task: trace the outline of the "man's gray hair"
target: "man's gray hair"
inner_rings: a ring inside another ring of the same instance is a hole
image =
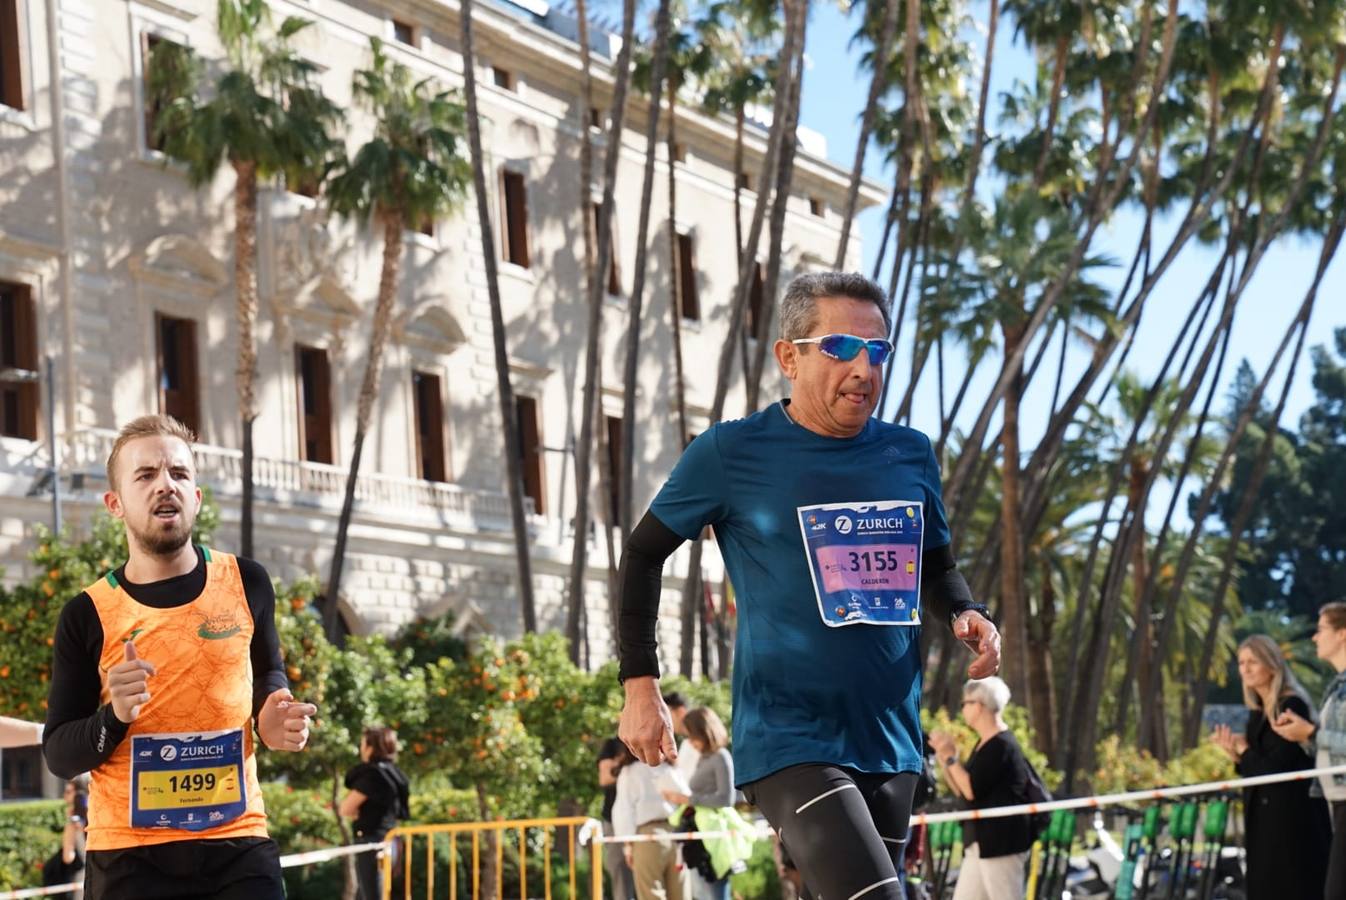
[[[836,272],[805,273],[795,277],[788,285],[781,301],[779,314],[781,339],[788,341],[808,337],[817,323],[817,299],[829,297],[840,297],[875,303],[882,315],[886,334],[891,334],[892,326],[888,299],[883,289],[874,281],[858,273]]]
[[[979,703],[994,713],[1001,713],[1007,706],[1011,697],[1011,691],[1007,684],[997,676],[990,676],[986,678],[966,681],[963,691],[963,697]]]

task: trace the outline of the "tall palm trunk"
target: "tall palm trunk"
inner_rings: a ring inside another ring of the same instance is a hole
[[[1056,594],[1044,560],[1043,565],[1043,588],[1039,614],[1028,623],[1027,649],[1028,695],[1037,748],[1044,753],[1049,753],[1056,747],[1057,737],[1054,732],[1056,717],[1052,659],[1052,640],[1056,616]]]
[[[648,238],[658,141],[661,95],[668,58],[668,43],[670,23],[670,0],[660,0],[656,13],[655,36],[651,67],[649,101],[645,133],[646,153],[638,218],[637,243],[632,292],[628,304],[628,324],[624,363],[622,448],[619,456],[620,470],[617,474],[619,503],[618,518],[624,547],[631,531],[633,512],[633,487],[636,446],[636,402],[641,328],[648,253]]]
[[[886,0],[880,32],[873,59],[873,76],[863,112],[853,167],[851,172],[834,269],[839,271],[844,268],[849,239],[857,204],[867,146],[878,110],[879,100],[887,84],[888,61],[896,34],[901,0]]]
[[[676,187],[675,135],[676,131],[676,85],[671,85],[668,94],[669,104],[667,138],[668,265],[670,274],[669,309],[674,361],[674,395],[678,426],[677,445],[684,450],[690,437],[686,409],[686,393],[682,346],[681,311],[679,307],[677,284],[680,274],[678,250]],[[741,129],[736,139],[736,166],[742,166]],[[736,230],[742,230],[738,219],[738,182],[735,178],[735,202]],[[739,261],[741,266],[742,247],[740,242],[738,246]],[[741,238],[736,232],[736,242]],[[742,110],[740,109],[740,130]]]
[[[755,354],[749,369],[749,375],[745,386],[746,414],[751,415],[759,406],[760,387],[770,340],[770,330],[776,303],[781,270],[785,217],[792,182],[804,67],[804,51],[807,22],[801,25],[798,53],[794,62],[795,70],[790,89],[785,136],[781,148],[779,162],[775,176],[768,242],[769,250],[763,289],[763,309],[754,322]]]
[[[1055,48],[1053,81],[1049,100],[1047,119],[1043,134],[1042,145],[1034,173],[1033,182],[1034,186],[1042,186],[1045,176],[1046,165],[1050,156],[1051,146],[1059,112],[1061,96],[1066,70],[1067,57],[1071,35],[1067,33],[1059,36]]]
[[[576,0],[576,14],[581,63],[580,182],[579,206],[581,221],[588,223],[591,218],[593,169],[589,116],[593,105],[592,72],[586,0]],[[617,563],[613,532],[618,525],[606,511],[603,520],[608,572],[608,601],[612,654],[616,656],[619,607],[617,592]],[[575,595],[568,598],[566,633],[573,657],[587,648],[583,596]],[[585,227],[583,231],[585,286],[584,297],[594,290],[596,274],[596,252],[595,241],[598,222],[593,222],[593,228]],[[614,477],[606,444],[606,428],[597,429],[599,445],[598,470],[601,496],[610,497]]]
[[[338,608],[344,563],[364,445],[369,429],[373,407],[378,398],[384,354],[388,340],[401,272],[400,267],[403,245],[404,226],[400,210],[382,210],[378,220],[383,227],[384,237],[381,274],[364,372],[358,401],[355,434],[341,511],[338,522],[335,548],[330,570],[323,613],[325,631],[330,641],[338,642]]]
[[[615,482],[615,475],[612,471],[610,451],[606,426],[596,428],[597,446],[597,470],[599,485],[599,495],[604,498],[602,517],[604,543],[607,561],[608,577],[607,589],[611,651],[615,659],[619,649],[617,638],[619,621],[618,569],[614,536],[618,523],[607,501],[611,496],[612,487]],[[587,647],[587,635],[585,631],[585,610],[583,606],[577,606],[579,617],[576,639],[581,650]],[[596,417],[601,416],[601,396],[595,400],[600,406],[594,413]]]
[[[675,383],[674,387],[678,434],[677,445],[685,450],[689,436],[686,408],[686,390],[683,362],[680,296],[679,284],[682,276],[678,245],[676,194],[676,84],[670,84],[667,135],[668,261],[670,276],[669,310],[673,346]],[[679,672],[691,678],[696,608],[696,599],[699,589],[702,546],[700,538],[694,541],[686,580],[680,598]],[[742,230],[739,205],[741,189],[737,173],[741,171],[743,150],[742,142],[743,110],[741,106],[737,113],[734,188],[736,246],[738,261],[742,260]],[[746,346],[742,353],[746,364]],[[703,652],[703,669],[706,663]]]
[[[256,373],[255,329],[258,312],[256,269],[257,178],[255,163],[250,161],[234,161],[235,185],[234,189],[236,320],[238,331],[236,382],[241,423],[242,465],[242,495],[240,525],[240,551],[242,556],[251,558],[254,554],[253,544],[254,485],[253,466],[254,455],[253,427],[257,414],[255,389]]]
[[[515,405],[515,399],[510,380],[507,343],[498,278],[498,269],[485,176],[486,164],[482,145],[477,97],[472,22],[473,0],[462,0],[460,15],[460,34],[465,80],[464,89],[478,223],[481,234],[490,308],[497,390],[506,455],[506,477],[515,545],[520,604],[525,633],[538,630],[529,552],[529,539],[523,501],[522,456]],[[577,543],[584,543],[582,534],[576,536]]]
[[[986,41],[981,82],[979,92],[977,120],[973,143],[969,157],[967,181],[963,197],[962,207],[967,208],[974,197],[986,135],[986,123],[992,67],[999,13],[999,0],[990,0],[988,12]]]
[[[1079,750],[1086,766],[1091,764],[1103,683],[1111,647],[1111,632],[1121,597],[1123,577],[1132,548],[1144,529],[1144,510],[1159,470],[1156,464],[1148,474],[1142,486],[1138,505],[1119,526],[1100,600],[1100,611],[1095,627],[1086,677],[1081,683]],[[1207,375],[1209,363],[1223,335],[1229,329],[1246,280],[1241,280],[1239,288],[1227,295],[1221,317],[1204,348],[1195,373],[1185,388],[1153,452],[1156,461],[1166,458],[1180,424]]]
[[[1019,408],[1023,386],[1022,363],[1012,362],[1007,353],[1020,340],[1018,327],[1007,326],[1004,330],[1008,366],[1018,366],[1011,390],[1006,393],[1001,437],[1002,457],[1001,547],[1000,560],[1001,631],[1004,643],[1003,666],[1006,681],[1015,696],[1027,698],[1028,621],[1024,581],[1023,539],[1019,529],[1020,515],[1019,490],[1020,479]],[[1036,719],[1038,711],[1030,708],[1030,715]],[[1050,732],[1048,728],[1041,731],[1041,736]]]
[[[1170,345],[1168,354],[1135,420],[1120,457],[1111,468],[1102,508],[1093,530],[1079,584],[1072,624],[1067,642],[1068,660],[1065,681],[1068,699],[1062,704],[1059,731],[1063,741],[1057,749],[1058,766],[1065,768],[1068,785],[1074,777],[1074,760],[1078,747],[1078,704],[1081,700],[1080,688],[1080,666],[1086,664],[1097,650],[1098,641],[1102,640],[1100,614],[1096,613],[1091,623],[1087,647],[1084,640],[1084,626],[1090,607],[1089,599],[1094,591],[1094,576],[1106,528],[1110,521],[1113,504],[1118,496],[1124,468],[1139,441],[1139,433],[1153,399],[1208,297],[1213,300],[1229,257],[1225,256],[1194,303],[1182,328]],[[1198,327],[1193,343],[1202,331]],[[1034,521],[1041,517],[1034,514]]]
[[[744,104],[739,104],[735,111],[735,140],[733,154],[734,175],[733,180],[733,198],[736,258],[737,263],[741,268],[744,250],[741,209],[742,186],[740,177],[743,170],[744,160],[744,134],[746,111]],[[672,112],[670,108],[670,136],[672,132]],[[674,92],[670,91],[670,104],[674,101]],[[670,151],[670,160],[674,159]],[[670,150],[674,146],[670,142]]]
[[[597,220],[597,246],[593,279],[588,286],[585,360],[581,407],[581,425],[576,451],[576,487],[575,525],[569,581],[567,631],[572,661],[578,661],[580,642],[579,628],[580,610],[584,603],[587,565],[587,535],[590,517],[593,435],[596,406],[604,284],[612,253],[610,223],[612,219],[617,163],[619,159],[632,52],[635,9],[634,0],[624,0],[622,42],[616,63],[615,80],[609,115],[610,124],[605,151],[603,196]],[[626,428],[634,427],[634,422],[626,422]]]

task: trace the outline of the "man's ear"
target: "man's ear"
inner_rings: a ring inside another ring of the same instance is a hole
[[[124,518],[124,510],[119,496],[114,490],[108,490],[102,497],[105,507],[114,518],[120,519]]]
[[[798,346],[785,340],[777,340],[773,347],[773,353],[782,372],[787,379],[792,380],[796,377],[798,364]]]

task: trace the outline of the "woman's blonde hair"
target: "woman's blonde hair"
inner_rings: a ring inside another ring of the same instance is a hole
[[[689,737],[697,740],[705,745],[707,754],[712,754],[728,746],[728,735],[726,727],[714,710],[708,707],[698,707],[688,712],[682,724]]]
[[[1264,666],[1272,672],[1271,694],[1274,706],[1279,707],[1279,701],[1285,697],[1295,695],[1308,702],[1306,692],[1291,670],[1278,644],[1267,635],[1255,634],[1245,639],[1239,646],[1239,653],[1246,649]],[[1244,703],[1249,709],[1261,711],[1269,719],[1273,719],[1281,712],[1279,708],[1265,709],[1260,695],[1245,684],[1243,688]]]

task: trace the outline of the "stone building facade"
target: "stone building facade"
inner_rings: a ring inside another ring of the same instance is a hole
[[[67,526],[82,530],[101,501],[104,462],[117,426],[146,411],[170,410],[191,418],[200,435],[200,482],[211,487],[223,513],[217,546],[236,546],[240,458],[234,363],[231,171],[199,190],[146,141],[145,56],[155,41],[175,40],[211,60],[223,56],[214,31],[214,0],[0,0],[0,369],[34,371],[53,358],[55,394],[40,384],[0,383],[0,559],[10,580],[26,577],[34,523],[51,521],[47,412],[53,411]],[[462,211],[408,237],[401,294],[373,429],[366,446],[340,609],[352,631],[390,630],[418,615],[454,610],[463,627],[512,634],[520,630],[481,240],[469,197]],[[561,626],[574,503],[573,434],[578,430],[585,318],[579,132],[601,113],[581,108],[574,20],[536,0],[498,1],[477,7],[478,78],[512,376],[525,442],[538,610],[543,627]],[[321,203],[272,183],[259,199],[259,418],[256,424],[256,556],[279,578],[328,573],[381,260],[378,235],[328,216]],[[681,306],[691,429],[705,429],[736,271],[732,197],[733,123],[685,106],[678,111],[677,217],[667,216],[665,148],[658,149],[637,410],[635,505],[646,505],[679,453],[672,385],[670,303]],[[346,138],[353,149],[371,134],[371,118],[351,102],[351,73],[368,62],[371,34],[417,74],[459,87],[458,6],[441,0],[272,0],[274,16],[301,15],[315,22],[297,41],[303,55],[321,65],[324,91],[348,110]],[[602,402],[609,434],[620,434],[622,364],[645,144],[645,99],[630,99],[620,158],[614,231],[616,266],[604,311]],[[847,177],[816,135],[802,134],[786,228],[783,275],[829,265],[835,252]],[[609,655],[605,543],[592,537],[589,640],[597,661]],[[596,40],[597,105],[606,110],[616,40],[600,32]],[[666,248],[674,228],[696,291],[677,295]],[[749,188],[758,181],[766,131],[749,128],[746,169]],[[743,414],[742,382],[731,390],[726,414]],[[685,550],[670,564],[670,593],[685,570]],[[676,615],[670,614],[666,649],[676,656]],[[865,184],[861,207],[881,201],[878,187]],[[745,222],[757,196],[745,190]],[[766,398],[780,394],[769,375]]]

